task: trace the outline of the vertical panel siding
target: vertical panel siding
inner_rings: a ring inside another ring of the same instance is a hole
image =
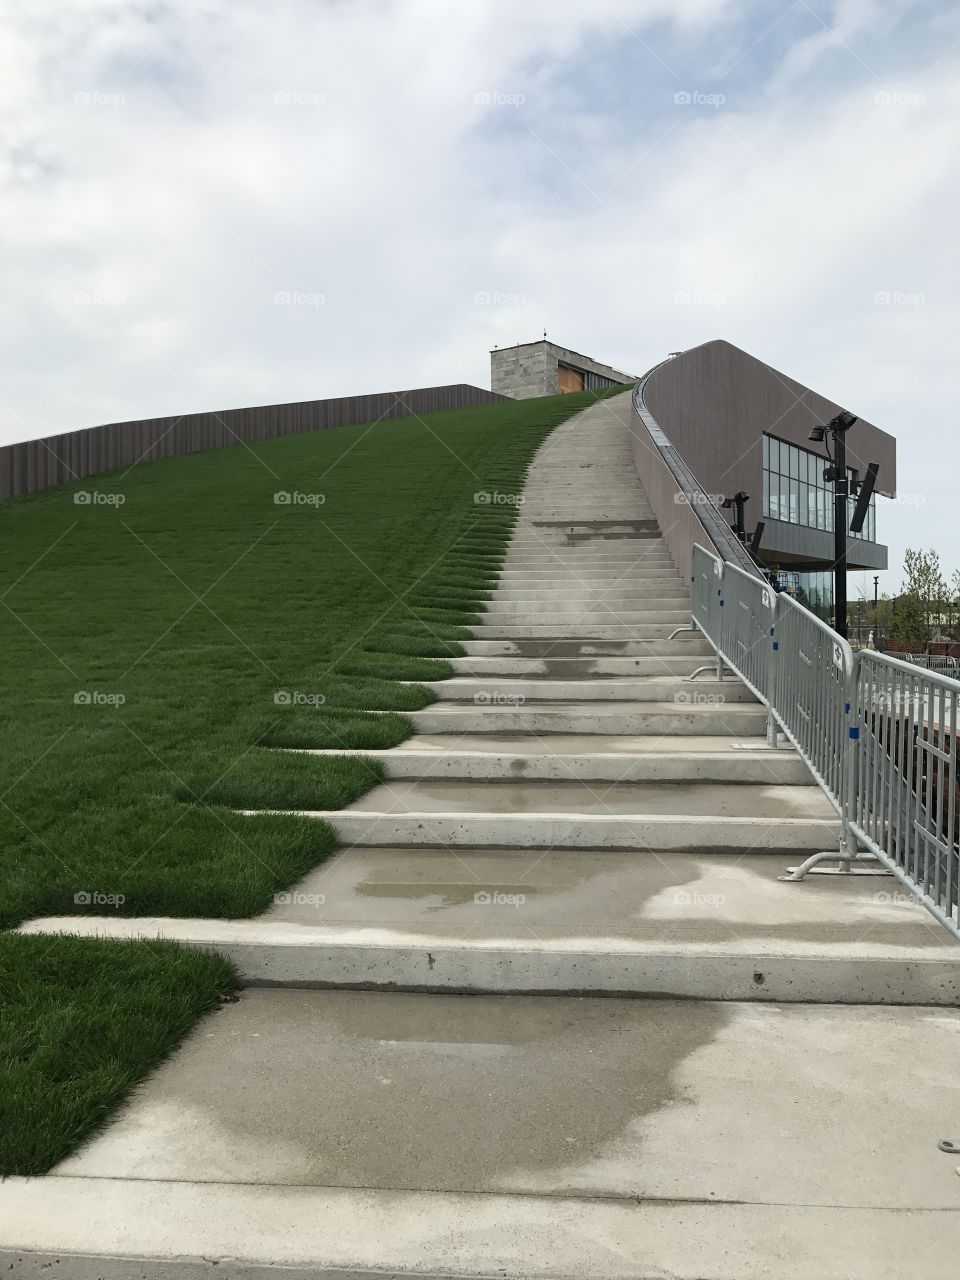
[[[324,400],[198,413],[105,425],[0,447],[0,501],[137,463],[293,434],[505,401],[507,397],[465,383]]]

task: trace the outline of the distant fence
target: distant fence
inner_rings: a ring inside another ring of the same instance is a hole
[[[138,463],[288,435],[421,414],[471,407],[507,400],[505,396],[463,383],[411,390],[191,414],[109,424],[0,447],[0,501]]]

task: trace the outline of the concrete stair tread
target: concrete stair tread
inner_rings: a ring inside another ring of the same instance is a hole
[[[770,751],[763,737],[726,738],[707,736],[600,735],[554,734],[544,737],[534,734],[510,734],[501,732],[488,734],[465,733],[459,736],[418,734],[382,753],[386,755],[430,752],[444,755],[452,750],[489,754],[544,756],[604,755],[617,757],[638,755],[662,758],[678,755],[712,756],[729,755],[740,760],[747,754],[774,757],[798,758],[792,750]],[[331,754],[350,754],[350,752],[331,749]],[[357,754],[366,755],[379,753],[361,750]]]
[[[596,707],[595,713],[613,715],[634,712],[641,708],[644,714],[679,714],[701,716],[705,719],[719,715],[741,716],[755,718],[759,704],[751,703],[706,704],[693,702],[682,704],[673,702],[645,701],[641,704],[631,701],[605,701]],[[521,706],[478,706],[468,703],[438,701],[423,710],[435,715],[460,715],[466,712],[501,716],[516,715],[525,711],[538,710],[550,713],[566,713],[582,711],[584,703],[577,701],[553,701],[528,698]],[[406,713],[412,720],[422,712]]]
[[[685,817],[703,816],[721,822],[724,818],[751,819],[763,824],[813,818],[834,822],[836,814],[818,787],[743,784],[735,787],[708,783],[624,782],[593,787],[578,781],[510,781],[425,779],[418,781],[388,781],[380,784],[345,809],[329,814],[332,823],[342,814],[484,814],[521,817],[525,815],[562,815],[613,817],[681,815]]]
[[[954,1280],[955,1259],[940,1243],[954,1223],[954,1211],[917,1207],[908,1212],[818,1204],[813,1206],[626,1198],[359,1190],[295,1185],[194,1182],[184,1179],[102,1179],[51,1175],[43,1179],[8,1178],[0,1189],[0,1209],[11,1228],[0,1233],[0,1258],[31,1278],[70,1260],[70,1280],[194,1280],[216,1266],[233,1280],[262,1280],[276,1272],[291,1280],[382,1280],[416,1275],[434,1280],[476,1280],[480,1276],[508,1274],[516,1280],[568,1280],[573,1275],[599,1280],[697,1280],[822,1280],[842,1266],[844,1280],[902,1280],[904,1258],[924,1280]],[[733,1242],[718,1257],[716,1241]],[[58,1206],[55,1220],[48,1210],[52,1198]],[[116,1220],[126,1223],[122,1237],[117,1234]]]
[[[693,683],[683,675],[659,674],[588,674],[574,678],[543,675],[534,679],[513,675],[460,675],[437,681],[420,682],[446,702],[475,700],[479,706],[499,698],[524,697],[536,702],[559,701],[605,701],[670,702],[680,705],[722,705],[758,701],[740,681],[702,678]]]

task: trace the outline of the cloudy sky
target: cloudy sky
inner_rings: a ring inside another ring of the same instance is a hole
[[[899,436],[901,502],[881,505],[880,528],[897,565],[905,545],[938,547],[949,569],[958,568],[958,277],[960,137],[960,9],[948,0],[460,0],[7,0],[0,23],[4,280],[0,342],[0,441],[31,438],[106,421],[458,381],[489,385],[488,348],[541,335],[639,373],[670,351],[724,336]]]

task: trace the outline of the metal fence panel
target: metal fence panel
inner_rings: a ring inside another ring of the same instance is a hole
[[[721,560],[698,544],[693,547],[692,568],[692,615],[695,626],[700,630],[719,653],[721,641],[722,588],[724,565]]]
[[[735,565],[724,565],[722,580],[721,651],[725,660],[763,701],[769,702],[771,678],[771,660],[774,631],[776,594],[770,585],[756,577],[746,574]]]
[[[904,881],[933,913],[955,933],[960,932],[960,848],[957,825],[958,751],[957,731],[960,682],[871,650],[859,654],[855,699],[860,735],[852,810],[852,832]]]
[[[845,796],[845,770],[850,766],[849,705],[854,659],[850,646],[825,623],[788,595],[780,594],[777,599],[776,648],[771,703],[775,717],[803,757],[837,808],[842,809]]]

